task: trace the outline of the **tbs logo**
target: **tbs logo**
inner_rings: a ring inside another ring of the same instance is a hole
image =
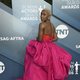
[[[62,39],[67,37],[69,33],[69,30],[67,26],[65,25],[58,25],[56,29],[57,34],[58,38]]]

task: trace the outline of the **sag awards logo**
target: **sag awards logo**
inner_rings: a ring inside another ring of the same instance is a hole
[[[80,63],[79,65],[78,61],[74,62],[71,62],[69,73],[69,75],[75,75],[73,74],[78,75],[79,73]]]
[[[65,25],[58,25],[56,29],[57,34],[58,38],[62,39],[67,37],[69,33],[69,30],[67,26]]]
[[[61,5],[61,9],[79,9],[80,7],[80,0],[61,0],[63,4]]]
[[[47,6],[45,5],[41,6],[40,4],[40,6],[36,5],[28,5],[26,6],[22,6],[21,12],[22,16],[19,18],[22,20],[39,20],[40,18],[41,11]]]
[[[0,74],[4,72],[5,71],[5,67],[4,63],[0,61]]]

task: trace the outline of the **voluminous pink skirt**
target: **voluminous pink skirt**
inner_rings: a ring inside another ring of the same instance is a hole
[[[72,57],[69,53],[59,46],[53,42],[48,41],[44,41],[40,42],[36,40],[31,40],[27,46],[26,49],[25,59],[24,70],[25,68],[24,72],[23,77],[17,80],[66,80],[64,79],[68,77],[68,73],[70,68],[70,64]]]

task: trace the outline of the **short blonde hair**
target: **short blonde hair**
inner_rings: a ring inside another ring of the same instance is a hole
[[[50,17],[52,15],[50,10],[45,8],[46,9],[41,10],[44,11],[46,11],[49,15]]]

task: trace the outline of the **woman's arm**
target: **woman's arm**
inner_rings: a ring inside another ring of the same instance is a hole
[[[44,29],[44,25],[45,24],[41,23],[39,25],[38,35],[37,40],[40,41],[42,40],[43,33]]]
[[[56,41],[58,39],[57,34],[55,31],[53,41]]]
[[[56,31],[54,25],[52,25],[52,28],[53,32],[52,30],[53,41],[56,41],[58,39]]]

